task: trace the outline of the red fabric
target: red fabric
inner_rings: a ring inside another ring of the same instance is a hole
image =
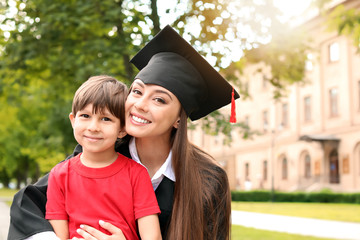
[[[147,171],[144,167],[132,160],[120,155],[114,163],[104,168],[88,168],[80,163],[80,154],[75,157],[67,161],[60,163],[52,169],[48,183],[46,211],[46,219],[69,220],[69,226],[70,238],[77,237],[81,237],[75,232],[81,224],[87,224],[96,228],[106,233],[109,233],[100,227],[98,221],[101,220],[108,221],[121,229],[127,239],[138,239],[135,220],[148,215],[161,213],[153,190],[150,178]]]
[[[234,87],[232,90],[231,105],[231,110],[230,123],[236,123],[236,109],[234,95]]]

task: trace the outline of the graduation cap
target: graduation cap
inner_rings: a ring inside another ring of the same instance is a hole
[[[226,105],[232,102],[232,116],[229,122],[236,122],[235,113],[235,100],[239,95],[233,88],[204,58],[184,39],[171,27],[167,25],[130,60],[140,71],[134,79],[139,79],[146,84],[153,84],[161,86],[173,93],[177,97],[189,118],[193,121],[205,116],[213,111]]]

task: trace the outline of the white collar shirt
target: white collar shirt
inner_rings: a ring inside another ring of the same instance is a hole
[[[155,191],[161,182],[163,180],[164,176],[175,182],[175,175],[172,166],[172,151],[170,150],[169,154],[166,160],[163,164],[154,175],[151,179],[154,191]],[[137,151],[135,142],[135,138],[131,138],[130,142],[129,143],[129,148],[130,154],[132,159],[146,168],[146,166],[142,164],[139,158]]]

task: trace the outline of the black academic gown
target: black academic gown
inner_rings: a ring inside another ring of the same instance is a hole
[[[34,234],[46,231],[53,231],[53,230],[50,224],[44,217],[45,215],[46,195],[48,180],[48,173],[33,185],[29,185],[19,191],[14,197],[10,212],[10,226],[8,236],[8,240],[20,240],[29,237]],[[174,182],[165,177],[164,178],[158,187],[155,192],[161,212],[159,216],[160,226],[163,239],[165,239],[171,215],[173,204]],[[128,144],[123,144],[116,148],[118,152],[130,158],[130,154]],[[75,149],[73,155],[68,158],[76,155],[82,151],[81,147],[79,144]]]

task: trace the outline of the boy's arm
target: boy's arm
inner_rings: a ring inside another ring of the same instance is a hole
[[[61,239],[62,240],[68,240],[69,238],[68,221],[66,220],[49,220],[49,221],[53,228],[57,237]]]
[[[144,240],[160,240],[162,239],[161,234],[159,221],[157,213],[152,215],[150,215],[142,217],[137,220],[138,222],[138,227],[141,239]]]

